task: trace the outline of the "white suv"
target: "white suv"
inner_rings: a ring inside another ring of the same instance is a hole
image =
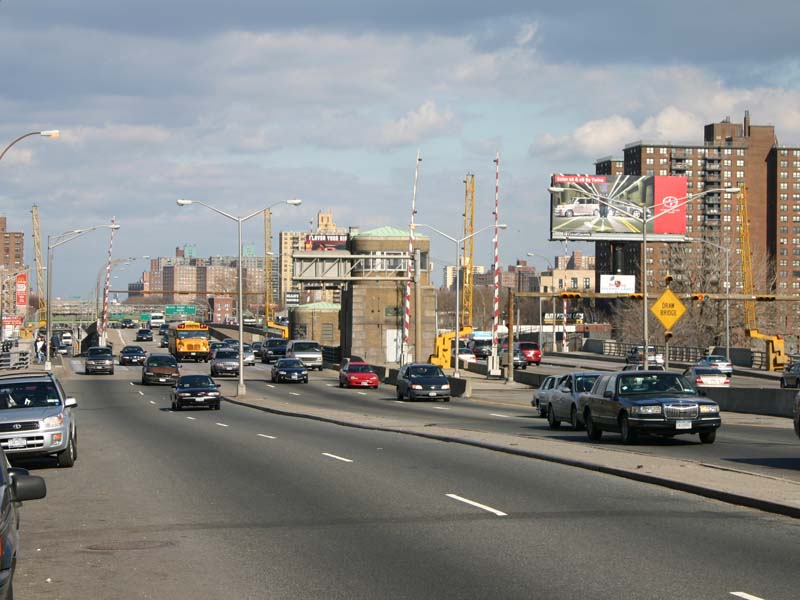
[[[323,367],[323,363],[322,348],[318,342],[311,340],[291,340],[287,343],[285,358],[296,358],[301,360],[308,369],[316,369],[321,371]]]

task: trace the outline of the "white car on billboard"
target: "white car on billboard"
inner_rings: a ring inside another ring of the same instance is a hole
[[[600,212],[600,203],[596,198],[584,197],[575,197],[570,200],[570,202],[556,205],[554,209],[554,215],[558,217],[589,216],[599,216]]]

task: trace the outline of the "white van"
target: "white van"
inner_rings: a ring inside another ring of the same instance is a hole
[[[156,312],[150,314],[150,329],[156,329],[165,324],[166,323],[164,313],[154,313]]]

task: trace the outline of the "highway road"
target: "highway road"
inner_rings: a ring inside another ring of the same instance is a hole
[[[118,369],[114,376],[63,375],[66,390],[79,399],[80,452],[76,468],[58,470],[45,460],[27,464],[48,481],[48,498],[22,507],[23,549],[18,567],[17,598],[414,598],[762,598],[766,600],[796,599],[798,522],[610,476],[476,448],[271,414],[224,402],[222,411],[170,411],[168,387],[140,386],[138,369]],[[438,422],[453,420],[453,426],[540,428],[538,419],[493,407],[396,403],[384,388],[373,394],[330,387],[330,376],[312,374],[312,383],[271,387],[253,377],[247,393],[280,395],[293,404],[361,403],[361,410],[424,411]],[[207,365],[185,365],[186,371],[207,369]],[[689,444],[685,447],[705,451],[712,447]],[[248,378],[263,369],[248,369]]]

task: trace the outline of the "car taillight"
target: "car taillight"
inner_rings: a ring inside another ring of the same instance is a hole
[[[696,379],[696,384],[702,384],[702,379],[699,375]]]
[[[726,376],[725,381],[725,385],[729,385],[730,383],[730,377],[728,376]]]

